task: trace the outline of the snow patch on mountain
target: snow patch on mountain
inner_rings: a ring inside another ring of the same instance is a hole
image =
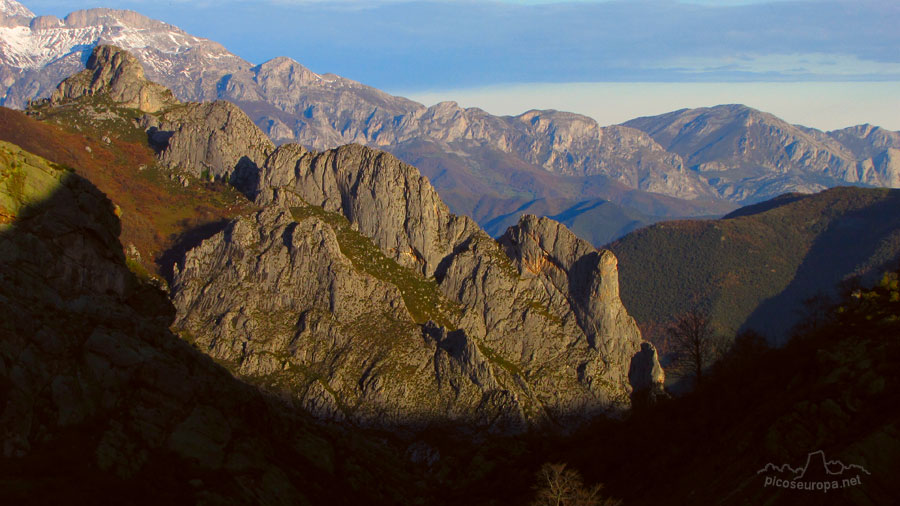
[[[76,28],[64,26],[36,30],[26,26],[0,27],[0,63],[23,69],[38,69],[70,54],[87,50],[99,44],[112,44],[127,50],[141,52],[146,49],[153,50],[147,52],[168,55],[177,55],[198,47],[205,40],[182,32],[138,28],[122,25],[96,25]],[[165,72],[171,69],[171,62],[163,58],[149,58],[145,62],[158,72]],[[230,55],[224,48],[220,51],[206,46],[210,56],[214,58]]]
[[[44,66],[58,59],[81,49],[95,45],[103,31],[100,27],[77,28],[73,29],[65,28],[33,31],[30,27],[17,26],[0,28],[0,55],[4,64],[24,69],[36,69]]]
[[[35,14],[23,5],[20,3],[13,0],[0,0],[0,13],[1,13],[7,16],[21,16],[30,18],[34,18]]]

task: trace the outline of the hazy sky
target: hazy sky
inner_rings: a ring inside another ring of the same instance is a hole
[[[332,72],[392,92],[398,92],[418,98],[439,96],[499,111],[502,100],[522,100],[518,113],[573,92],[574,87],[547,87],[545,83],[680,83],[671,87],[647,86],[633,88],[649,95],[630,102],[662,108],[657,113],[699,104],[712,95],[765,108],[781,116],[800,99],[810,113],[798,118],[820,118],[809,126],[831,128],[837,119],[877,122],[862,101],[888,101],[879,110],[889,119],[900,116],[900,102],[890,85],[900,83],[900,0],[814,0],[810,1],[716,0],[640,0],[557,2],[518,0],[495,2],[480,0],[353,0],[331,1],[272,0],[127,0],[118,2],[75,0],[35,0],[22,2],[38,14],[64,15],[73,9],[100,6],[132,9],[225,44],[229,50],[256,64],[277,56],[290,56],[319,73]],[[618,104],[606,95],[632,89],[610,84],[596,87],[593,95],[582,91],[576,112],[590,113]],[[843,83],[824,86],[791,85],[783,88],[794,95],[773,110],[778,101],[767,100],[781,83]],[[882,83],[853,88],[847,82]],[[755,87],[727,83],[769,83]],[[880,120],[883,125],[900,130],[899,119],[892,126]],[[660,94],[661,89],[680,90],[676,93]],[[495,90],[510,89],[507,97]]]

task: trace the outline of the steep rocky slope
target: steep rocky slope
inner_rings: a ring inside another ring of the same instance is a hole
[[[111,100],[122,107],[131,108],[150,113],[156,112],[165,107],[173,105],[177,102],[171,92],[162,86],[145,80],[143,68],[137,60],[129,54],[121,52],[112,46],[101,46],[99,50],[93,52],[87,62],[86,69],[61,83],[50,97],[50,103],[56,105],[80,97],[103,93],[108,95]]]
[[[7,0],[5,9],[0,12],[0,80],[0,105],[22,109],[30,99],[48,97],[62,80],[81,70],[92,48],[97,45],[110,44],[126,48],[139,56],[152,80],[166,85],[180,97],[214,98],[217,85],[222,76],[236,71],[248,69],[251,65],[227,51],[221,45],[209,40],[192,36],[174,26],[151,19],[132,11],[105,9],[76,10],[63,19],[52,16],[35,16],[15,0]],[[182,75],[189,72],[190,78],[172,82],[161,80],[166,76]]]
[[[447,416],[500,430],[518,430],[532,424],[567,426],[592,415],[626,406],[630,389],[627,372],[641,336],[618,300],[615,258],[597,256],[598,252],[564,228],[529,229],[530,217],[518,226],[528,230],[520,245],[509,243],[508,253],[522,260],[512,263],[498,244],[467,218],[452,215],[423,177],[388,154],[353,145],[318,154],[294,145],[283,145],[269,158],[261,171],[256,202],[267,209],[252,222],[238,222],[188,254],[172,285],[181,328],[205,337],[213,355],[237,363],[255,377],[282,368],[297,368],[306,378],[297,393],[306,405],[324,405],[323,414],[385,424],[436,422]],[[583,279],[590,287],[570,294],[568,277]],[[291,288],[319,286],[325,291]]]
[[[254,170],[275,147],[253,124],[243,112],[231,103],[220,101],[208,103],[182,103],[175,99],[171,91],[146,79],[140,62],[129,53],[115,46],[96,46],[88,60],[86,69],[62,81],[49,99],[33,103],[33,114],[42,115],[67,106],[73,115],[86,114],[89,121],[108,120],[132,121],[130,127],[146,130],[150,146],[157,152],[159,163],[173,172],[211,179],[228,181],[235,171]]]
[[[246,115],[233,104],[221,101],[206,103],[189,103],[165,110],[157,115],[143,117],[141,126],[148,129],[151,146],[158,151],[160,163],[172,170],[214,180],[229,181],[235,173],[257,170],[268,154],[274,150],[274,146],[268,138],[257,129]]]
[[[407,465],[392,447],[360,435],[349,439],[341,430],[316,426],[308,415],[241,382],[167,329],[175,311],[161,292],[137,280],[126,266],[114,204],[84,178],[6,142],[0,142],[0,373],[0,475],[4,501],[17,504],[94,503],[100,495],[106,500],[134,504],[263,504],[405,502],[417,494],[403,479]]]
[[[719,220],[671,222],[661,223],[632,233],[608,246],[621,260],[622,299],[640,324],[645,335],[659,343],[671,318],[696,307],[709,310],[715,327],[726,336],[751,327],[766,336],[774,343],[784,343],[792,326],[808,311],[803,302],[813,297],[831,295],[838,282],[855,278],[865,281],[891,267],[900,259],[900,220],[896,217],[900,204],[900,190],[841,187],[810,195],[789,195],[741,209]]]
[[[260,212],[234,220],[187,252],[170,275],[171,297],[178,311],[173,329],[241,376],[278,392],[323,418],[344,419],[367,425],[415,427],[452,421],[507,432],[548,425],[566,429],[596,414],[618,412],[629,405],[629,368],[641,342],[640,334],[619,300],[615,258],[608,252],[599,252],[558,224],[525,217],[502,248],[469,218],[452,215],[425,177],[389,154],[353,144],[319,154],[290,143],[274,149],[240,110],[219,102],[211,104],[176,103],[134,119],[145,128],[161,165],[175,177],[206,172],[208,177],[228,181],[256,202]],[[79,88],[64,80],[60,90],[82,90],[83,95],[41,104],[34,114],[51,116],[49,111],[102,98],[110,101],[115,89],[138,86],[144,79],[122,50],[103,45],[95,50],[91,68],[70,79],[81,83],[87,74],[107,76],[110,82]]]

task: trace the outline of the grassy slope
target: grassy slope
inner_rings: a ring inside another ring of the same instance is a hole
[[[805,197],[791,196],[736,212],[720,220],[665,222],[637,231],[609,245],[619,259],[622,300],[641,326],[645,336],[659,340],[669,319],[694,307],[710,309],[715,326],[726,335],[750,326],[779,341],[801,314],[804,300],[829,290],[845,278],[881,272],[900,256],[900,190],[866,189],[844,187]]]
[[[53,111],[40,111],[35,119],[20,112],[0,107],[0,139],[10,142],[51,161],[70,168],[91,181],[119,207],[122,224],[121,242],[125,245],[133,244],[142,255],[142,269],[158,275],[163,274],[164,254],[190,232],[204,226],[209,226],[250,210],[252,206],[241,194],[223,184],[202,183],[194,180],[187,189],[156,167],[154,154],[146,142],[146,136],[130,120],[143,114],[138,111],[116,108],[96,97],[90,103],[78,102]],[[90,104],[95,111],[109,111],[108,119],[89,121],[82,111]]]

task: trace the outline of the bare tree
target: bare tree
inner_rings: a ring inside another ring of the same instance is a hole
[[[537,496],[532,504],[536,506],[618,506],[622,502],[618,500],[601,497],[600,492],[603,486],[599,484],[589,487],[584,486],[580,474],[575,470],[567,468],[567,463],[545,463],[538,473],[538,491]]]
[[[698,384],[702,381],[704,370],[712,364],[722,349],[722,344],[715,334],[711,326],[708,313],[696,309],[692,310],[677,318],[670,326],[668,332],[676,363],[680,369],[689,374],[693,375]]]

